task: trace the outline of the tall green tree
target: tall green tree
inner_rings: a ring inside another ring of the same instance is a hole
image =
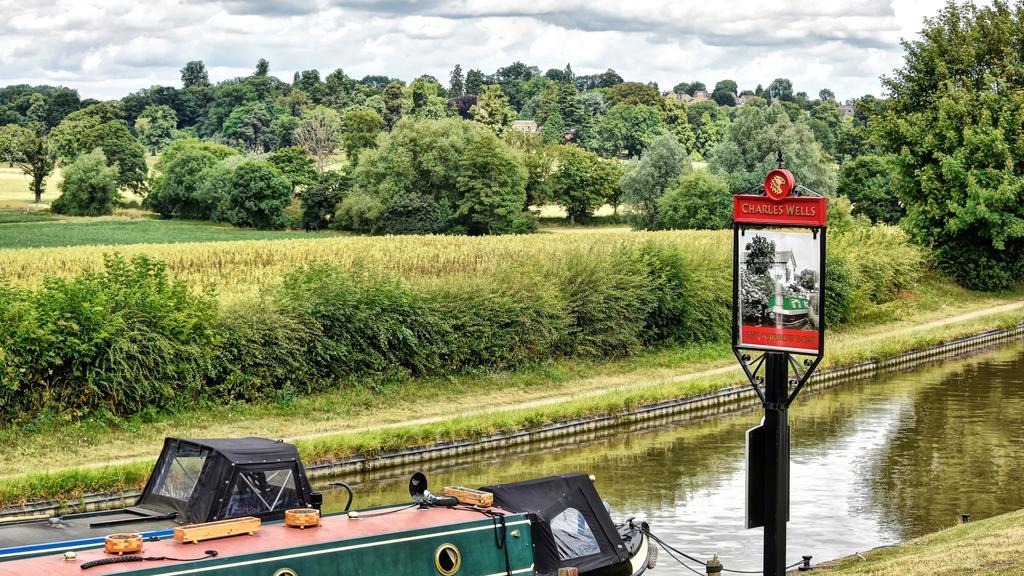
[[[145,160],[145,148],[131,133],[120,111],[109,103],[93,104],[70,114],[49,134],[50,145],[63,163],[69,164],[81,154],[89,153],[97,148],[101,148],[108,162],[117,168],[118,188],[127,188],[139,193],[143,193],[148,169]]]
[[[663,98],[655,87],[639,82],[625,82],[608,89],[606,97],[609,107],[613,107],[619,105],[649,106],[655,108],[660,108],[663,102]]]
[[[542,135],[544,143],[553,144],[561,144],[565,142],[565,127],[561,115],[557,113],[550,114],[547,119],[543,124],[542,129]]]
[[[142,144],[155,156],[173,138],[177,125],[177,116],[173,109],[165,105],[150,105],[145,108],[142,113],[135,121],[135,129]]]
[[[521,217],[526,198],[525,186],[526,180],[525,171],[514,155],[493,133],[476,133],[465,149],[456,182],[460,196],[455,213],[456,219],[472,234],[499,234],[512,232],[517,219]]]
[[[792,82],[786,78],[777,78],[769,84],[766,90],[767,94],[766,98],[770,100],[775,99],[792,102],[794,98]]]
[[[862,214],[875,223],[895,224],[903,218],[905,211],[893,187],[891,160],[875,155],[865,155],[846,162],[840,167],[837,193],[847,196],[853,204],[853,214]]]
[[[341,136],[342,144],[350,161],[354,163],[358,160],[359,154],[362,150],[375,147],[377,137],[383,128],[383,120],[374,110],[367,108],[361,108],[348,111],[341,119]]]
[[[224,145],[192,138],[183,138],[171,143],[154,166],[150,184],[151,190],[143,202],[143,206],[155,211],[165,218],[213,219],[221,197],[208,194],[209,189],[205,184],[213,169],[221,160],[240,154],[237,150]]]
[[[6,142],[6,159],[20,168],[23,174],[30,178],[30,189],[34,196],[34,203],[40,203],[42,195],[45,191],[47,179],[54,169],[56,161],[56,155],[49,145],[47,137],[43,133],[44,127],[37,124],[31,129],[12,124],[3,127],[0,131],[0,142]]]
[[[385,88],[383,92],[384,107],[382,119],[386,130],[391,131],[401,118],[403,113],[404,95],[401,84],[397,82],[390,82]]]
[[[620,156],[631,158],[638,155],[659,135],[665,132],[664,120],[658,110],[649,106],[624,104],[612,107],[602,119],[597,129],[594,147],[607,156]]]
[[[284,227],[289,219],[283,210],[291,203],[292,185],[273,165],[264,160],[249,160],[236,167],[230,179],[230,190],[225,204],[224,215],[227,221],[237,226],[251,227],[257,229],[272,229]]]
[[[303,147],[296,146],[278,149],[266,156],[266,160],[272,165],[286,178],[291,182],[293,192],[300,187],[309,187],[316,179],[317,175],[314,162]]]
[[[255,102],[241,105],[231,112],[223,125],[222,132],[225,139],[246,151],[252,153],[263,152],[267,150],[270,127],[273,117],[267,106],[262,103]]]
[[[504,94],[500,86],[496,85],[488,85],[483,88],[483,92],[475,105],[471,107],[471,113],[474,120],[492,129],[497,135],[501,135],[512,123],[516,116],[515,112],[509,104],[509,100]]]
[[[181,80],[184,88],[200,88],[209,87],[210,83],[207,70],[204,64],[201,60],[194,60],[187,63],[181,70]]]
[[[711,99],[721,106],[735,106],[738,89],[737,83],[732,80],[724,80],[717,82],[711,95]]]
[[[704,112],[701,117],[697,134],[695,137],[695,148],[702,156],[706,156],[720,141],[722,136],[718,129],[718,123],[714,121],[708,112]]]
[[[465,94],[470,95],[480,95],[482,89],[484,84],[484,75],[479,69],[471,69],[466,73],[465,90]]]
[[[927,19],[919,39],[904,42],[905,65],[883,80],[890,97],[885,115],[877,123],[877,137],[884,153],[892,154],[896,189],[907,209],[906,226],[914,239],[933,248],[939,266],[967,287],[986,290],[1007,289],[1024,277],[1024,132],[1020,129],[1024,111],[1024,66],[1019,39],[1024,37],[1024,3],[997,1],[988,6],[950,2],[933,18]]]
[[[726,179],[733,193],[746,193],[762,185],[764,177],[776,164],[776,152],[782,149],[786,167],[795,174],[798,183],[817,192],[828,195],[834,194],[836,187],[836,176],[834,166],[826,160],[820,145],[804,122],[791,122],[780,103],[767,107],[743,106],[726,129],[722,140],[708,155],[709,169]]]
[[[456,64],[451,73],[449,87],[449,97],[453,98],[465,95],[465,83],[461,65]]]
[[[591,216],[613,192],[618,183],[617,174],[610,161],[605,160],[593,153],[574,145],[560,147],[557,167],[551,177],[551,193],[554,201],[565,208],[571,223],[575,223],[579,219]]]
[[[686,151],[671,134],[665,134],[654,139],[639,159],[626,172],[622,179],[623,200],[634,209],[636,227],[643,229],[654,229],[659,228],[658,201],[668,187],[678,178],[684,167]]]

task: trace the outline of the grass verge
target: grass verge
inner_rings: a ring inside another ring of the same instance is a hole
[[[742,382],[727,344],[697,344],[651,352],[613,361],[552,361],[514,372],[489,372],[416,381],[381,381],[307,397],[301,396],[273,404],[212,406],[176,415],[148,414],[124,421],[94,417],[78,423],[56,417],[36,421],[29,427],[0,429],[0,506],[38,499],[73,499],[86,493],[140,487],[165,435],[203,437],[259,435],[294,439],[306,462],[374,454],[433,443],[472,439],[587,416],[616,413],[645,404],[693,395]],[[899,306],[830,334],[824,368],[843,366],[874,358],[883,358],[997,327],[1007,327],[1024,320],[1023,291],[1000,295],[977,294],[931,279]]]
[[[815,569],[815,573],[830,575],[868,576],[872,575],[931,576],[978,574],[990,576],[1024,575],[1024,510],[1022,510],[951,528],[908,541],[898,546],[881,548],[856,556],[844,558]]]

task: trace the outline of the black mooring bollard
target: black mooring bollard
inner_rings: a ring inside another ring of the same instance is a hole
[[[964,513],[960,515],[961,523],[962,524],[967,524],[970,520],[970,516],[972,516],[968,513]]]
[[[797,570],[802,571],[808,571],[812,570],[811,562],[812,556],[810,555],[802,555],[802,563]]]

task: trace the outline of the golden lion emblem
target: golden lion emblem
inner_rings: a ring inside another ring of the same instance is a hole
[[[782,185],[784,184],[785,180],[783,176],[776,174],[770,181],[769,186],[772,197],[773,196],[779,197],[783,195]]]

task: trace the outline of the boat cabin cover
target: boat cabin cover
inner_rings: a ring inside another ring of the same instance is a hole
[[[589,476],[581,473],[576,473],[481,488],[494,494],[494,505],[510,512],[529,513],[535,520],[531,525],[536,572],[542,575],[557,574],[559,568],[576,567],[581,574],[621,564],[630,558],[621,536]]]
[[[241,516],[255,516],[264,519],[282,518],[287,509],[313,506],[313,492],[295,447],[280,441],[252,437],[237,439],[185,439],[167,438],[158,461],[136,506],[162,513],[175,513],[179,523],[200,523]]]

